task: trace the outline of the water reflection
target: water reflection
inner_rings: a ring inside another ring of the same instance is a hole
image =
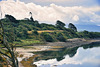
[[[56,58],[58,62],[59,60],[60,62],[63,58],[64,60],[64,55],[68,54],[71,58],[72,57],[76,54],[78,47],[72,49],[68,49],[64,48],[62,50],[58,51],[47,51],[37,52],[34,54],[39,54],[40,56],[36,58],[37,62],[39,60],[46,60]]]
[[[35,54],[41,55],[40,56],[36,58],[36,62],[33,63],[37,65],[37,66],[44,67],[50,67],[54,66],[61,67],[100,67],[100,46],[99,48],[100,44],[100,43],[91,43],[93,44],[86,45],[79,48],[80,47],[73,48],[67,49],[69,48],[65,48],[59,51],[50,51],[36,52]]]

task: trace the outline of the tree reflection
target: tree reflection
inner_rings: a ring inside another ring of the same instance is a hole
[[[66,55],[70,55],[68,56],[72,57],[76,54],[78,47],[74,47],[76,48],[64,48],[59,51],[46,51],[38,52],[34,52],[34,54],[38,54],[40,56],[36,58],[36,61],[43,60],[53,59],[56,58],[58,62],[59,60],[60,62],[63,58],[64,59],[65,54]]]
[[[52,59],[56,58],[58,62],[59,61],[60,61],[66,57],[63,56],[68,55],[69,57],[73,57],[77,52],[77,50],[79,47],[75,47],[73,48],[62,48],[61,50],[57,51],[43,51],[39,52],[35,52],[33,53],[40,56],[36,57],[35,61],[44,60]],[[99,43],[97,42],[98,43],[85,44],[87,45],[79,46],[82,47],[85,49],[96,47],[99,47],[100,45],[100,41]]]
[[[81,46],[85,49],[96,47],[99,47],[100,46],[100,42],[93,42],[93,43],[86,45]]]

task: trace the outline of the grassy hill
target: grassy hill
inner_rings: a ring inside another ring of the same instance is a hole
[[[14,40],[14,43],[18,45],[18,44],[21,45],[28,45],[37,44],[41,44],[47,42],[59,42],[57,41],[65,42],[68,40],[66,39],[75,38],[100,38],[100,33],[98,32],[89,32],[87,31],[77,32],[77,28],[71,23],[70,25],[69,23],[69,28],[66,28],[64,23],[58,20],[55,25],[43,23],[40,24],[37,20],[34,21],[31,16],[31,19],[16,20],[13,16],[9,15],[7,15],[6,18],[2,19],[1,21],[3,24],[4,28],[7,38],[7,39],[9,42],[13,42]]]

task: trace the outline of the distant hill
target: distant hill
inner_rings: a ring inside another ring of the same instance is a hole
[[[100,32],[100,26],[94,25],[76,25],[76,26],[78,29],[78,31],[82,31],[85,30],[93,32]]]

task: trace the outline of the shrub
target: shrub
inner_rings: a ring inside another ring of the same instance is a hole
[[[61,41],[62,42],[66,42],[66,40],[62,34],[63,33],[58,33],[57,36],[57,40]]]
[[[44,33],[41,34],[47,42],[53,42],[54,41],[52,37],[51,37],[49,33],[42,32]]]
[[[31,33],[36,35],[40,34],[38,33],[37,30],[35,30]]]

